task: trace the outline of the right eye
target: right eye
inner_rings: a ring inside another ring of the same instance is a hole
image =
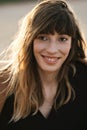
[[[48,40],[48,38],[47,37],[43,35],[39,35],[38,37],[37,35],[37,39],[44,41]]]

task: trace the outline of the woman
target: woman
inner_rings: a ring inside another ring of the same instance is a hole
[[[1,90],[0,97],[1,95],[0,102],[1,113],[0,120],[0,129],[9,129],[13,130],[17,128],[22,130],[26,129],[27,130],[33,130],[37,129],[39,130],[43,129],[62,130],[76,130],[78,129],[83,130],[87,129],[87,96],[86,92],[87,88],[87,79],[86,81],[87,73],[86,56],[85,54],[86,44],[83,37],[73,12],[70,8],[67,2],[59,0],[44,0],[36,5],[32,11],[27,14],[23,20],[21,27],[17,36],[13,42],[10,46],[7,51],[6,51],[1,55],[0,66],[0,92]]]

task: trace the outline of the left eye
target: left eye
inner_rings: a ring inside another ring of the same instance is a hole
[[[67,38],[61,37],[59,40],[59,41],[64,42],[68,40]]]

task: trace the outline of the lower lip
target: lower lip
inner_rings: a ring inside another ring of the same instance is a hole
[[[49,61],[49,58],[45,57],[43,57],[43,58],[45,62],[46,63],[52,65],[56,64],[58,62],[59,58],[56,58],[52,60],[50,59]]]

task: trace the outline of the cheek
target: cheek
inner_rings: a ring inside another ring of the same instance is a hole
[[[67,42],[68,43],[64,45],[63,48],[64,55],[67,57],[68,56],[72,46],[71,39]]]
[[[68,55],[69,54],[71,47],[67,47],[65,51]]]
[[[63,53],[65,56],[66,58],[68,56],[71,48],[70,44],[69,46],[64,47],[63,49]]]
[[[65,49],[66,53],[70,53],[69,52],[71,48],[71,44],[67,44],[69,45],[65,46]]]
[[[37,55],[41,53],[42,49],[41,50],[40,46],[34,45],[33,49],[34,55]]]
[[[34,43],[33,48],[34,53],[37,53],[43,51],[45,48],[45,44],[44,44],[40,42],[37,42],[35,39]]]
[[[40,44],[36,42],[34,42],[33,48],[33,52],[36,59],[38,57],[42,50],[42,48]]]
[[[71,41],[72,43],[71,39],[71,37],[69,40],[62,44],[58,44],[60,45],[60,49],[61,51],[64,55],[68,55],[70,51],[72,45]]]

